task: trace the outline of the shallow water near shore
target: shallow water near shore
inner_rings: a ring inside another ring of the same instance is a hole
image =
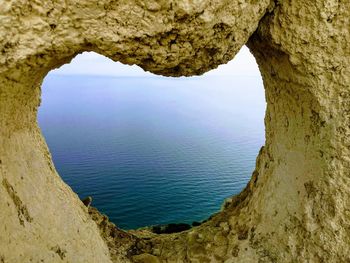
[[[67,76],[49,75],[44,81],[42,89],[42,104],[39,110],[38,121],[48,144],[57,170],[65,182],[82,198],[91,195],[93,199],[93,206],[109,216],[110,220],[122,228],[127,229],[159,224],[200,221],[206,219],[213,213],[219,210],[225,198],[237,194],[243,189],[250,178],[255,166],[255,160],[260,148],[264,143],[264,121],[265,105],[264,92],[261,79],[257,77],[203,77],[187,78],[141,77],[117,77]]]

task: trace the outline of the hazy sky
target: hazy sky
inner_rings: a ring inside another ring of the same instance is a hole
[[[103,56],[93,52],[85,52],[80,54],[73,59],[71,63],[65,65],[58,69],[52,71],[53,74],[62,74],[67,75],[80,74],[114,76],[154,76],[154,74],[145,71],[137,66],[132,66],[124,65],[118,62],[115,62]],[[244,46],[232,61],[213,70],[205,74],[207,76],[226,76],[230,75],[249,76],[259,76],[260,74],[255,59],[248,49],[248,48]]]

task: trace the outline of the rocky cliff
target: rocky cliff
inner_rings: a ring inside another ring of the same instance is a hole
[[[311,2],[299,0],[270,1],[228,0],[177,1],[107,0],[67,0],[43,1],[7,0],[0,4],[0,262],[327,262],[350,262],[350,26],[350,2],[337,0],[316,0]],[[136,64],[157,74],[177,76],[200,74],[232,59],[245,43],[256,57],[264,82],[267,105],[265,121],[267,142],[258,155],[255,172],[245,190],[225,203],[221,212],[202,225],[180,233],[155,235],[146,231],[124,232],[116,228],[95,210],[88,210],[57,174],[48,149],[37,124],[37,110],[40,103],[40,86],[45,75],[51,70],[68,62],[76,55],[84,51],[94,51],[126,64]]]

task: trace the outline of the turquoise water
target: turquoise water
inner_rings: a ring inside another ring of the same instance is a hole
[[[264,119],[265,102],[261,79],[254,77],[198,77],[194,78],[132,77],[110,78],[106,77],[68,76],[49,75],[45,80],[42,89],[42,104],[39,110],[38,120],[51,151],[56,168],[63,179],[81,198],[91,195],[93,199],[93,205],[109,216],[112,221],[122,228],[128,229],[158,224],[199,221],[208,217],[219,209],[224,199],[241,191],[245,186],[250,177],[255,165],[255,159],[260,148],[264,143]]]

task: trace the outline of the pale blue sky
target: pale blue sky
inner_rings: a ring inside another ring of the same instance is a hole
[[[154,74],[145,71],[136,65],[132,66],[124,65],[118,62],[115,62],[103,56],[93,52],[85,52],[78,55],[73,59],[71,63],[64,65],[58,69],[52,71],[53,74],[73,75],[76,74],[108,76],[154,76]],[[224,65],[219,66],[218,68],[206,73],[205,76],[260,76],[260,73],[254,57],[250,52],[247,47],[244,46],[232,61]]]

